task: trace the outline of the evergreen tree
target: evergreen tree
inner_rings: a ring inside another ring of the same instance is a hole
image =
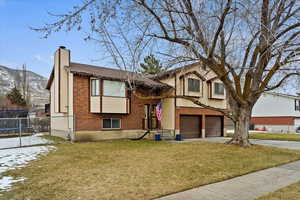
[[[23,97],[20,91],[15,87],[7,94],[7,98],[11,101],[11,103],[21,106],[26,106],[26,101]]]
[[[144,63],[142,63],[140,64],[141,68],[140,72],[145,75],[157,75],[157,74],[166,70],[161,64],[159,60],[155,58],[153,54],[150,54],[150,55],[144,58]]]

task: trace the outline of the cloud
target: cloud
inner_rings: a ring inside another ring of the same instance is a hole
[[[38,61],[43,61],[43,59],[41,55],[37,54],[38,55],[34,55],[34,59]],[[1,1],[2,0],[0,0],[0,1]]]

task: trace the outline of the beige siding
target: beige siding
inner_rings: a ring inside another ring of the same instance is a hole
[[[161,82],[169,85],[175,88],[175,78],[173,77],[169,78],[161,80],[160,79]]]
[[[51,97],[50,116],[51,114],[51,134],[56,136],[67,137],[69,134],[72,138],[73,126],[73,120],[74,122],[73,115],[73,74],[68,71],[70,51],[69,50],[63,49],[59,49],[55,52],[54,59],[54,78],[52,83],[50,87]]]
[[[102,112],[105,113],[127,113],[127,98],[117,97],[111,97],[103,96],[102,99]]]
[[[54,90],[55,86],[55,82],[53,81],[50,88],[50,111],[51,115],[53,112],[54,114],[56,110],[55,109],[55,105],[56,101],[55,96],[55,88]]]
[[[68,111],[69,115],[73,115],[73,85],[74,81],[73,78],[73,74],[69,72],[68,73],[69,78],[68,80],[69,84],[68,85]]]
[[[100,96],[90,96],[90,112],[95,113],[99,113],[101,112],[100,107]]]
[[[68,79],[68,73],[66,69],[64,68],[69,66],[69,51],[64,49],[60,49],[60,69],[61,67],[60,74],[60,111],[66,113],[68,110],[68,95],[65,94],[68,94],[68,86],[69,88]]]
[[[208,71],[203,69],[199,66],[195,66],[188,69],[184,69],[176,74],[176,90],[177,95],[183,95],[183,78],[185,82],[185,95],[192,96],[199,96],[199,99],[201,103],[214,107],[225,109],[226,109],[226,102],[225,97],[220,99],[210,99],[209,96],[209,89],[208,85],[206,81],[201,81],[202,86],[201,84],[200,92],[198,93],[192,92],[188,92],[188,78],[195,78],[200,80],[200,78],[194,74],[185,75],[184,78],[179,77],[189,72],[195,71],[199,73],[201,75],[207,80],[208,80],[216,76],[212,71]],[[182,107],[201,107],[197,105],[188,100],[177,98],[177,106]],[[175,84],[175,77],[170,77],[172,78],[168,78],[161,80],[161,82],[174,86]],[[221,81],[219,80],[214,80],[217,81]]]
[[[169,98],[167,99],[163,99],[162,104],[163,111],[162,114],[162,128],[165,129],[175,129],[175,99],[173,98]]]
[[[57,51],[55,52],[54,61],[54,79],[52,85],[54,87],[54,91],[53,96],[50,97],[54,99],[54,112],[59,112],[59,74],[58,76],[59,72],[59,55],[58,57],[59,52]]]
[[[50,108],[51,114],[50,112],[51,118],[50,122],[51,124],[51,134],[57,136],[65,137],[67,136],[69,132],[69,128],[70,124],[69,122],[70,120],[67,114],[57,112],[55,109],[55,107],[57,107],[55,100],[55,98],[52,98],[52,94],[53,96],[55,93],[55,87],[54,82],[53,82],[50,88],[51,93],[51,103]]]
[[[68,81],[68,110],[66,114],[67,114],[69,119],[68,118],[69,127],[68,125],[69,130],[74,131],[74,123],[73,125],[74,121],[73,116],[74,116],[73,105],[73,75],[72,73],[68,72],[68,78],[69,76]],[[74,135],[71,135],[71,137],[74,137]]]
[[[68,100],[69,76],[69,72],[65,68],[69,66],[70,52],[71,51],[64,49],[59,49],[55,52],[54,59],[54,82],[54,94],[53,98],[55,99],[54,104],[55,102],[54,110],[55,108],[55,112],[60,112],[67,113],[68,111]]]

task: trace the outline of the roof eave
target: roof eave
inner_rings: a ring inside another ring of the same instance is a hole
[[[52,82],[53,82],[54,76],[54,68],[53,68],[47,83],[46,88],[48,90],[50,90]]]

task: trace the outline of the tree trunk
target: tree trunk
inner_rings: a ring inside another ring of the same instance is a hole
[[[231,140],[227,142],[230,144],[234,144],[246,147],[250,146],[251,144],[248,139],[249,133],[249,128],[251,116],[251,108],[247,107],[238,107],[240,108],[236,109],[234,114],[236,115],[234,123],[234,134]]]

